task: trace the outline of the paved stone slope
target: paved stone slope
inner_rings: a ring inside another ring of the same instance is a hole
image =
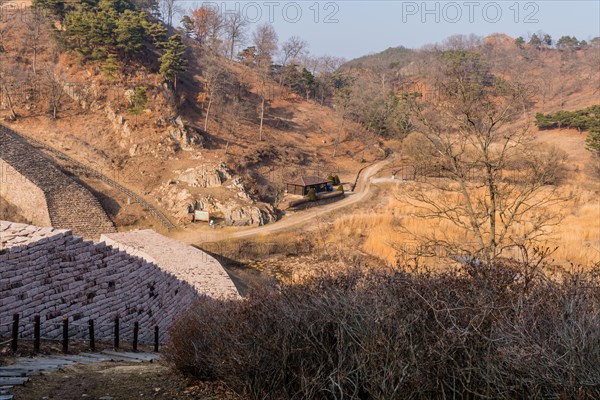
[[[37,150],[16,136],[12,131],[0,125],[0,195],[22,210],[25,217],[30,218],[32,223],[44,226],[50,224],[54,227],[64,229],[71,229],[75,234],[90,238],[98,238],[102,233],[115,232],[115,227],[97,199],[85,188],[61,171],[52,161],[45,157]]]
[[[86,329],[77,330],[77,324],[85,325],[90,317],[95,320],[97,339],[112,339],[114,318],[119,315],[122,338],[132,337],[133,325],[136,320],[140,325],[140,340],[152,341],[155,326],[159,326],[162,338],[179,313],[188,309],[200,294],[193,286],[157,265],[102,243],[94,243],[72,235],[71,231],[46,228],[0,221],[0,320],[0,325],[11,320],[14,313],[21,315],[20,331],[25,338],[33,335],[33,317],[40,314],[42,337],[60,338],[62,333],[61,322],[64,315],[69,316],[73,327],[73,337],[86,336]],[[2,332],[1,337],[9,332]]]
[[[162,269],[187,282],[200,293],[219,299],[233,299],[241,297],[227,273],[216,259],[202,251],[180,242],[163,236],[151,230],[140,230],[129,232],[107,234],[101,235],[101,240],[112,247],[120,249],[130,254],[159,265]]]

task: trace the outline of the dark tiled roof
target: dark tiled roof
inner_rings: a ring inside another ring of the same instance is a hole
[[[287,183],[298,186],[307,186],[323,184],[328,183],[328,180],[317,176],[301,176],[301,177],[293,181]]]

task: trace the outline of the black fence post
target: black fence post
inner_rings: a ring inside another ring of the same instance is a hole
[[[64,316],[63,319],[63,337],[62,344],[63,352],[64,354],[68,353],[69,337],[68,320],[68,316]]]
[[[115,350],[119,348],[119,316],[115,317],[114,326],[114,348]]]
[[[91,351],[95,351],[95,339],[94,324],[94,320],[92,319],[91,318],[88,322],[89,337],[90,343],[90,349]]]
[[[41,327],[41,322],[40,317],[41,316],[37,315],[34,318],[34,353],[39,353],[40,349],[40,345],[41,333],[40,335]]]
[[[155,326],[154,333],[154,351],[157,352],[159,351],[159,327],[157,326]]]
[[[133,338],[133,351],[136,352],[137,352],[138,348],[138,340],[139,328],[139,324],[137,321],[134,323]]]
[[[17,353],[18,343],[19,320],[19,314],[13,314],[12,335],[11,349],[13,353]]]

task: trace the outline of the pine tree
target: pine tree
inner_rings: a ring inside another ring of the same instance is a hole
[[[541,46],[542,42],[540,38],[539,38],[537,34],[533,34],[530,39],[529,44],[530,45],[536,48],[538,48]]]
[[[185,55],[185,51],[186,47],[183,43],[180,35],[173,35],[167,39],[163,46],[164,50],[164,54],[159,58],[160,66],[159,71],[167,83],[172,84],[174,89],[176,90],[177,78],[177,74],[186,70],[187,62]]]
[[[588,137],[586,139],[586,149],[592,152],[596,153],[596,155],[600,156],[600,130],[596,130],[598,131],[593,131],[589,133]]]
[[[313,89],[314,89],[315,83],[314,75],[308,70],[305,68],[303,68],[302,73],[302,77],[304,89],[306,97],[306,100],[309,100],[310,94]]]
[[[129,10],[125,10],[119,17],[116,24],[116,28],[114,32],[116,36],[116,46],[122,53],[124,58],[132,58],[141,54],[145,47],[144,43],[145,33],[144,23],[145,19],[145,13],[141,12],[136,12]]]
[[[103,65],[102,70],[106,77],[111,80],[115,78],[120,72],[120,66],[117,57],[113,54],[109,54],[106,59]]]
[[[580,44],[578,40],[575,36],[562,36],[556,43],[556,47],[559,49],[573,50],[577,48]]]
[[[147,103],[147,98],[146,87],[135,87],[135,88],[129,100],[131,105],[129,109],[129,112],[135,115],[135,124],[137,127],[137,118],[143,111]]]
[[[523,48],[523,46],[525,43],[525,41],[523,37],[521,36],[515,39],[515,45],[519,48]]]
[[[146,20],[145,30],[152,40],[155,45],[160,48],[164,45],[167,34],[167,29],[163,23],[161,22],[152,23]]]
[[[34,0],[32,3],[32,7],[39,7],[43,8],[47,10],[62,22],[69,11],[73,9],[72,5],[68,1],[60,0]]]

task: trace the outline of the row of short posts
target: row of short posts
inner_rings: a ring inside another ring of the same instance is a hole
[[[12,325],[11,349],[13,353],[17,353],[18,345],[19,323],[20,319],[19,314],[14,314]],[[33,345],[34,353],[39,353],[40,349],[41,335],[41,320],[39,314],[34,317],[34,338]],[[64,354],[68,353],[69,347],[69,318],[65,316],[62,323],[62,350]],[[90,319],[88,322],[89,346],[91,351],[96,351],[94,319]],[[118,350],[120,346],[120,322],[118,316],[114,320],[114,349]],[[135,321],[133,331],[133,340],[132,347],[134,352],[138,351],[139,335],[139,323]],[[159,352],[159,326],[154,326],[154,351]]]

